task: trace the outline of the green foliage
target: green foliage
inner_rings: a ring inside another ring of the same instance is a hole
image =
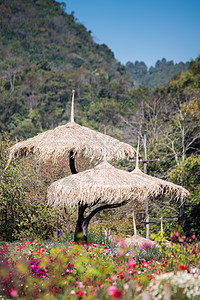
[[[185,161],[192,154],[196,154],[199,148],[200,95],[199,58],[186,64],[169,62],[164,59],[157,61],[155,65],[148,70],[144,62],[127,63],[126,67],[115,60],[113,52],[104,44],[99,45],[94,42],[90,31],[77,21],[73,13],[68,15],[64,10],[64,4],[53,0],[0,0],[1,25],[0,30],[1,39],[0,82],[0,133],[8,132],[12,140],[30,137],[69,121],[71,102],[71,91],[75,88],[75,120],[82,125],[101,130],[105,124],[109,134],[135,146],[139,130],[147,135],[147,158],[153,160],[158,154],[161,161],[148,163],[148,174],[168,180],[168,172]],[[22,235],[23,230],[29,236],[39,235],[46,237],[59,229],[69,228],[75,219],[74,214],[66,225],[69,213],[64,221],[57,222],[56,213],[62,221],[64,217],[63,212],[52,211],[46,208],[46,189],[49,183],[66,174],[60,166],[55,167],[50,162],[46,167],[41,163],[44,172],[40,171],[36,181],[34,177],[36,164],[35,160],[13,161],[10,168],[2,172],[1,201],[6,212],[2,216],[2,231],[9,232],[9,240]],[[198,198],[199,185],[196,181],[198,177],[198,168],[194,168],[184,165],[185,171],[181,170],[178,175],[180,180],[171,179],[191,190],[191,206],[186,206],[187,224],[188,232],[197,231],[199,205]],[[159,222],[161,215],[169,222],[164,224],[167,235],[177,224],[177,209],[179,204],[166,198],[158,201],[150,200],[150,215],[153,221],[150,228],[155,234],[160,228]],[[115,234],[124,236],[133,234],[131,217],[127,212],[123,215],[108,212],[98,216],[92,232],[101,235],[104,228],[110,228]],[[144,208],[138,205],[137,226],[139,232],[144,234]],[[191,171],[193,175],[188,179],[186,173]],[[6,162],[6,158],[1,159],[2,167]],[[140,151],[144,155],[144,149],[141,144]],[[149,90],[167,84],[153,91]],[[103,225],[97,224],[100,219]],[[121,166],[127,169],[127,164]],[[196,221],[190,223],[191,218]],[[129,161],[129,167],[133,167]],[[133,89],[133,79],[135,84]]]
[[[109,246],[110,246],[111,243],[108,242],[103,235],[101,236],[96,235],[93,233],[89,231],[87,235],[87,239],[89,244],[96,243],[94,244],[99,244],[103,243]],[[62,237],[59,239],[63,242],[73,242],[74,240],[74,233],[70,232],[68,232],[68,231],[64,233],[64,237]]]
[[[131,249],[125,249],[123,239],[115,252],[107,247],[95,244],[82,246],[71,243],[69,245],[57,244],[50,242],[43,243],[38,241],[34,242],[24,239],[24,242],[1,245],[0,250],[1,261],[0,282],[1,295],[5,298],[17,297],[23,299],[93,299],[133,299],[140,300],[147,296],[151,298],[161,299],[165,288],[165,293],[169,292],[172,299],[198,299],[200,294],[199,287],[199,243],[197,242],[190,245],[175,245],[165,248],[163,252],[159,252],[159,249],[153,249],[150,251],[162,255],[156,258],[149,255],[150,259],[145,259],[132,252],[126,252]],[[167,283],[167,287],[162,286]]]
[[[149,261],[151,259],[158,260],[160,256],[161,257],[165,255],[164,254],[161,249],[157,246],[153,245],[152,247],[145,248],[144,246],[144,249],[137,250],[136,253],[139,257],[141,259],[146,259],[144,260]]]
[[[189,71],[191,71],[194,75],[198,75],[199,77],[200,69],[200,58],[199,56],[196,60],[192,60],[189,64],[189,68],[188,66]]]
[[[180,165],[170,172],[169,177],[175,182],[180,185],[182,185],[186,187],[190,192],[195,193],[200,193],[200,188],[199,184],[200,180],[200,155],[196,154],[195,156],[194,154],[186,158],[186,159],[183,164]]]
[[[185,64],[182,62],[174,64],[174,62],[172,61],[168,61],[164,58],[160,61],[159,59],[156,63],[154,67],[152,66],[148,69],[144,62],[142,62],[136,61],[135,63],[129,62],[126,65],[130,71],[135,86],[138,87],[141,85],[147,86],[148,88],[153,89],[163,86],[171,80],[173,76],[181,72],[186,72],[188,67],[188,63]]]
[[[2,26],[0,30],[2,38],[2,59],[0,64],[2,95],[0,102],[0,129],[11,133],[13,138],[27,138],[34,135],[40,131],[68,122],[70,113],[71,90],[75,88],[76,92],[76,116],[80,123],[87,123],[97,129],[100,123],[109,123],[112,127],[116,125],[119,112],[119,105],[118,101],[123,102],[128,96],[128,90],[131,86],[131,80],[127,69],[115,60],[113,52],[104,44],[100,45],[94,43],[90,32],[74,18],[73,14],[67,14],[62,3],[51,0],[45,2],[28,0],[26,3],[22,0],[5,1],[1,0]],[[113,93],[108,95],[109,90],[105,93],[102,79],[107,80],[107,85],[112,87]],[[30,116],[33,111],[37,116],[37,126]],[[83,100],[86,99],[87,107]]]
[[[184,229],[187,235],[195,234],[199,237],[200,225],[199,217],[200,209],[200,155],[196,154],[197,155],[192,155],[186,159],[182,165],[178,166],[173,170],[169,173],[170,178],[177,184],[185,186],[190,192],[190,197],[186,200],[185,207],[185,218]]]
[[[115,210],[108,210],[100,212],[97,216],[97,218],[98,222],[92,222],[92,220],[90,225],[89,223],[89,229],[92,234],[99,236],[104,236],[104,231],[107,227],[111,232],[113,236],[117,236],[126,237],[126,235],[132,235],[133,231],[133,229],[132,220],[130,220],[130,216],[126,213],[121,212],[121,210],[113,209]],[[105,238],[103,240],[105,243]]]
[[[50,162],[46,165],[38,165],[38,163],[30,158],[12,161],[8,168],[5,170],[8,158],[8,148],[11,144],[8,138],[0,136],[0,141],[0,222],[0,232],[1,240],[13,241],[25,237],[29,237],[33,239],[39,238],[46,239],[54,236],[58,229],[58,219],[62,217],[62,212],[48,207],[46,197],[46,189],[50,183],[60,176],[64,176],[62,172],[66,172],[63,168],[63,163],[55,169]],[[67,221],[63,221],[64,225]]]

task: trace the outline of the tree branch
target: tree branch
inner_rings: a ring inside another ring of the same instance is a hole
[[[99,207],[98,207],[91,212],[85,219],[86,220],[89,222],[96,213],[102,210],[107,209],[117,208],[123,206],[129,202],[131,200],[126,200],[120,203],[110,204],[106,204]]]

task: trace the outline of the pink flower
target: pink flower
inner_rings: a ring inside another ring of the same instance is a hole
[[[144,250],[152,248],[153,244],[153,243],[146,241],[148,242],[144,242],[141,246],[140,249]]]
[[[179,238],[179,242],[182,243],[184,242],[184,238]]]
[[[121,297],[122,293],[121,291],[118,291],[116,286],[111,286],[107,289],[108,295],[112,296],[113,299],[117,299]]]
[[[110,286],[107,290],[108,295],[114,296],[114,295],[117,291],[117,287],[115,286]]]
[[[11,296],[14,297],[18,297],[18,293],[17,290],[11,290],[10,293]]]
[[[160,274],[161,272],[161,270],[159,268],[157,271],[157,274]]]
[[[129,286],[126,282],[123,286],[124,290],[128,290],[129,288]]]
[[[117,245],[121,248],[127,248],[127,244],[123,238],[114,237],[113,239],[113,243],[119,244]]]
[[[179,234],[175,232],[171,234],[171,241],[173,242],[177,240],[179,236]]]
[[[127,261],[129,262],[127,263],[129,268],[135,268],[135,264],[133,260],[129,260],[131,261]]]

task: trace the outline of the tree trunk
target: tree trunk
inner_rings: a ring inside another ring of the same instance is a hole
[[[79,244],[79,243],[83,244],[87,243],[87,236],[89,220],[88,222],[84,217],[84,213],[87,207],[87,205],[83,205],[79,204],[78,211],[78,217],[75,230],[74,237],[74,241]],[[69,161],[70,163],[70,169],[72,174],[77,174],[77,171],[75,165],[75,160],[73,151],[70,151]]]
[[[79,244],[79,243],[83,244],[87,243],[87,236],[89,220],[88,221],[85,217],[84,219],[84,213],[87,207],[87,203],[86,205],[79,204],[78,211],[78,217],[77,221],[74,235],[74,239],[75,243]],[[78,173],[75,166],[75,160],[73,151],[70,151],[69,159],[70,165],[70,169],[72,174],[76,174]]]
[[[76,168],[75,165],[75,160],[73,151],[70,151],[69,160],[71,173],[73,174],[77,174]]]
[[[74,237],[74,241],[79,244],[79,243],[83,244],[87,243],[87,237],[88,227],[89,221],[85,218],[84,217],[84,212],[86,209],[88,204],[84,205],[79,204],[78,213],[78,217],[77,221],[76,226]]]
[[[80,244],[86,244],[87,242],[88,223],[84,218],[78,218],[75,231],[74,238],[75,243]]]
[[[78,218],[76,224],[75,232],[74,235],[74,239],[75,243],[79,244],[86,244],[87,242],[87,235],[89,222],[96,213],[104,209],[110,209],[119,207],[124,205],[128,203],[130,201],[128,200],[124,200],[123,202],[114,204],[105,204],[95,209],[86,217],[84,217],[84,213],[86,209],[89,205],[85,204],[84,205],[79,203],[78,210]],[[70,167],[70,169],[72,174],[77,174],[75,163],[74,154],[72,150],[69,157]],[[94,202],[92,206],[96,205],[99,201],[101,199],[97,199],[95,203]]]
[[[129,202],[129,200],[124,200],[123,202],[114,204],[106,204],[99,207],[98,207],[91,212],[85,219],[84,214],[84,213],[87,207],[88,207],[87,204],[83,205],[79,204],[78,213],[78,217],[75,230],[74,239],[75,243],[79,243],[83,244],[87,243],[87,238],[88,226],[90,221],[95,214],[100,211],[105,209],[109,209],[121,207]],[[94,205],[98,203],[98,199],[96,203]]]

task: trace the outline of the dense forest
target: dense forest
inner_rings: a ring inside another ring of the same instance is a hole
[[[137,61],[133,63],[129,61],[126,65],[130,71],[131,77],[134,83],[134,87],[138,87],[141,85],[147,86],[148,88],[153,89],[160,87],[166,84],[171,80],[173,76],[181,72],[186,72],[188,68],[188,63],[184,63],[182,62],[174,64],[174,62],[172,61],[168,61],[164,58],[161,60],[157,60],[157,61],[154,66],[150,66],[149,70],[148,68],[144,62],[142,60],[141,62]]]
[[[120,111],[126,111],[126,104],[124,100],[129,93],[132,85],[128,69],[115,60],[113,52],[105,45],[96,44],[85,27],[77,22],[73,14],[68,15],[64,10],[64,5],[52,0],[46,1],[0,0],[1,22],[1,61],[0,65],[1,73],[1,83],[0,129],[9,131],[15,137],[27,138],[43,130],[51,128],[68,121],[69,117],[70,102],[72,89],[76,89],[76,120],[81,123],[98,129],[101,122],[112,125],[116,123],[117,117]]]
[[[75,89],[75,122],[99,131],[106,125],[107,133],[136,147],[138,135],[143,139],[145,134],[147,141],[147,157],[150,161],[159,156],[159,161],[148,162],[148,173],[184,186],[190,191],[190,196],[184,204],[167,198],[149,201],[149,211],[152,222],[150,232],[157,232],[159,228],[159,220],[163,215],[166,235],[179,224],[186,234],[199,234],[200,224],[198,216],[200,209],[200,158],[199,154],[200,144],[200,57],[185,64],[175,64],[164,59],[148,70],[144,62],[129,63],[125,66],[116,60],[112,51],[104,44],[100,45],[94,42],[90,32],[71,14],[65,13],[65,4],[50,0],[0,0],[0,56],[0,130],[1,134],[0,145],[1,177],[0,194],[1,210],[0,221],[2,238],[9,236],[11,241],[14,237],[37,235],[46,238],[55,231],[58,215],[64,226],[69,227],[68,219],[63,219],[62,212],[55,211],[45,206],[45,192],[49,184],[66,173],[63,169],[64,161],[55,167],[50,161],[48,165],[40,165],[30,158],[13,162],[5,172],[7,148],[17,139],[25,139],[69,121],[72,89]],[[144,233],[144,207],[134,204],[121,209],[101,213],[92,225],[92,229],[99,233],[104,226],[121,235],[132,234],[131,208],[135,210],[139,233]],[[127,170],[134,168],[134,162],[122,161],[118,165]],[[67,216],[73,224],[75,216],[71,211]],[[140,155],[144,156],[143,144],[141,143]],[[101,226],[97,221],[101,218]]]

